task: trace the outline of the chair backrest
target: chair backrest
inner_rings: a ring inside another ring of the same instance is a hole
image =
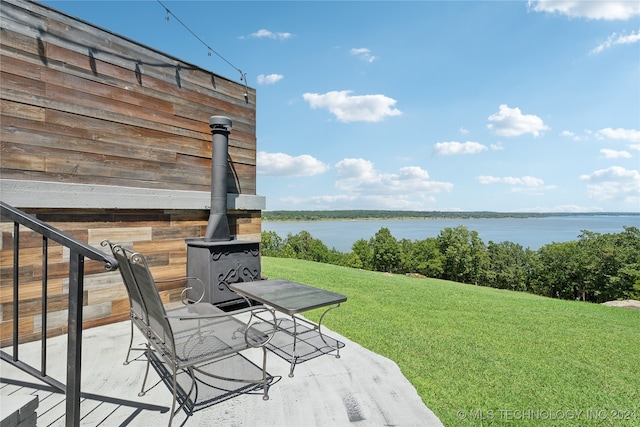
[[[129,292],[132,305],[140,308],[143,312],[141,317],[148,328],[152,337],[173,352],[174,348],[174,337],[170,323],[166,317],[166,312],[154,280],[149,268],[145,257],[140,253],[134,252],[119,245],[109,244],[118,262],[122,277]]]
[[[148,325],[153,335],[165,345],[174,351],[174,337],[171,326],[166,316],[166,312],[154,280],[147,264],[145,257],[139,253],[131,253],[129,260],[130,267],[141,294],[145,306],[147,310],[148,320]]]
[[[148,324],[147,310],[144,306],[143,300],[138,287],[133,276],[127,255],[124,248],[122,246],[105,241],[109,246],[114,256],[118,262],[119,268],[118,268],[129,297],[131,309],[138,318],[142,320],[146,324]]]

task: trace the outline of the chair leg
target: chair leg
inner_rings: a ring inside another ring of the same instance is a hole
[[[192,367],[187,368],[183,370],[192,380],[190,389],[184,396],[183,402],[176,408],[178,394],[177,389],[178,386],[177,381],[177,374],[178,368],[174,366],[173,381],[173,391],[172,414],[170,419],[169,426],[170,427],[172,422],[173,417],[182,409],[186,406],[190,398],[191,394],[195,391],[194,402],[196,401],[198,392],[195,375],[194,371]],[[191,415],[188,411],[184,411],[187,413],[187,417]]]
[[[177,399],[177,367],[173,366],[173,398],[171,410],[171,413],[168,426],[171,427],[172,421],[174,417],[175,413],[175,407]]]
[[[145,374],[142,385],[141,390],[138,394],[138,396],[143,397],[146,393],[145,388],[146,382],[149,372],[150,365],[151,351],[152,351],[150,346],[148,342],[146,345],[147,348],[145,352],[147,357],[147,362],[146,367]]]
[[[134,336],[134,328],[133,319],[131,319],[131,331],[130,342],[126,357],[124,362],[123,365],[127,365],[130,363],[129,359],[131,350],[132,348]]]
[[[262,369],[263,379],[262,384],[263,382],[263,400],[269,400],[268,389],[269,387],[267,383],[267,374],[266,370],[267,358],[267,351],[265,347],[264,346],[262,347],[263,353],[263,364]]]

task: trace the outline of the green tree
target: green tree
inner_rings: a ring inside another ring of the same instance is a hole
[[[373,253],[373,269],[377,271],[391,272],[395,272],[399,266],[401,257],[401,250],[399,242],[391,234],[390,230],[382,226],[370,241],[370,245]]]
[[[359,265],[355,268],[361,268],[367,270],[373,270],[373,252],[371,247],[368,242],[364,239],[358,239],[352,246],[353,261],[352,261],[355,265]]]
[[[640,230],[634,227],[625,227],[625,231],[621,233],[609,234],[602,234],[583,230],[577,243],[580,249],[580,262],[582,274],[579,291],[581,299],[596,302],[602,302],[610,300],[630,298],[635,294],[635,288],[640,278]]]
[[[363,269],[364,268],[364,264],[360,258],[357,254],[352,252],[353,253],[350,253],[347,260],[347,264],[346,266],[353,268],[359,269]]]
[[[325,263],[329,260],[330,256],[329,250],[325,244],[318,239],[313,238],[311,234],[308,231],[304,230],[293,236],[290,232],[286,239],[286,243],[292,248],[296,255],[296,258]]]
[[[482,241],[476,231],[471,231],[465,227],[460,225],[453,228],[446,228],[442,230],[437,238],[437,247],[444,258],[443,269],[443,278],[455,281],[466,283],[481,284],[484,278],[489,261],[486,246]]]
[[[289,258],[296,259],[297,255],[295,251],[290,244],[286,243],[283,244],[283,248],[280,256],[284,258]]]
[[[565,299],[580,299],[581,267],[579,263],[579,257],[580,249],[576,241],[568,241],[570,242],[554,243],[545,245],[538,250],[538,260],[535,271],[533,272],[535,285],[533,289],[535,293],[551,297]]]
[[[261,234],[261,251],[263,256],[277,257],[281,256],[281,254],[283,247],[283,240],[276,232],[270,231],[263,231]]]
[[[419,240],[411,243],[411,245],[405,244],[401,242],[403,249],[403,269],[407,272],[415,272],[429,277],[440,278],[443,272],[444,256],[439,252],[437,239],[433,238],[428,238],[423,240]]]
[[[489,240],[488,249],[489,263],[486,276],[487,285],[496,288],[523,291],[528,290],[528,256],[521,245],[507,241],[496,243]]]
[[[404,238],[398,241],[400,248],[400,259],[398,267],[398,273],[410,273],[417,272],[415,259],[413,257],[413,250],[414,242],[409,239]]]

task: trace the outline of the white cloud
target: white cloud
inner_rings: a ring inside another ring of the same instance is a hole
[[[485,150],[487,150],[487,147],[477,142],[468,141],[464,143],[457,142],[453,141],[454,142],[440,142],[435,144],[433,152],[437,155],[446,155],[469,154],[476,154]]]
[[[493,123],[487,125],[487,128],[494,131],[497,135],[509,137],[522,135],[528,133],[530,133],[536,137],[542,132],[549,129],[540,118],[534,115],[523,115],[519,108],[509,108],[506,104],[499,105],[499,111],[489,116],[488,120]]]
[[[640,151],[640,144],[628,144],[628,147],[633,150]]]
[[[271,176],[310,176],[322,174],[329,169],[328,165],[309,155],[291,156],[284,153],[268,153],[260,150],[257,154],[257,174]]]
[[[290,197],[280,198],[279,202],[291,206],[299,206],[304,209],[379,209],[381,205],[388,209],[407,210],[421,210],[432,209],[436,201],[434,194],[445,191],[449,191],[453,188],[453,184],[445,182],[429,181],[429,175],[427,171],[417,166],[411,166],[400,168],[397,173],[384,173],[376,169],[371,161],[360,158],[346,158],[334,165],[339,173],[334,186],[342,193],[335,195],[323,195],[304,197]]]
[[[351,54],[352,55],[357,56],[362,60],[363,60],[367,62],[372,62],[377,59],[376,56],[372,55],[369,49],[367,48],[352,48],[350,52]]]
[[[533,195],[542,195],[544,190],[552,190],[557,187],[554,185],[546,185],[542,179],[530,176],[516,177],[497,177],[484,175],[476,177],[477,181],[482,184],[505,184],[511,186],[510,192],[521,192]]]
[[[285,40],[293,37],[293,34],[286,32],[273,32],[265,29],[261,29],[249,35],[241,37],[242,39],[249,38],[269,38],[274,39]]]
[[[515,185],[527,187],[541,187],[544,185],[544,181],[539,178],[529,176],[519,177],[496,177],[483,175],[476,178],[481,184],[485,184],[500,183],[511,185]]]
[[[262,74],[257,76],[257,81],[259,85],[269,85],[274,84],[283,79],[284,76],[280,74],[274,74],[264,75]]]
[[[574,132],[565,130],[560,133],[561,136],[572,139],[574,141],[581,141],[584,139],[583,137],[576,134]]]
[[[640,30],[632,34],[626,35],[618,35],[614,33],[608,37],[606,41],[600,44],[590,51],[590,55],[598,54],[607,49],[611,48],[612,46],[624,44],[631,44],[635,43],[640,42]]]
[[[581,175],[579,179],[587,183],[587,190],[590,197],[602,201],[623,201],[632,204],[636,209],[640,200],[640,172],[637,170],[628,170],[619,166],[613,166],[606,169],[598,170],[590,174]]]
[[[373,163],[367,160],[350,158],[338,162],[335,166],[338,171],[335,187],[349,194],[358,194],[372,196],[388,196],[404,194],[411,194],[415,196],[424,196],[428,194],[452,190],[453,184],[446,182],[430,181],[428,171],[416,166],[403,167],[396,173],[384,173],[375,169]]]
[[[307,93],[303,94],[303,99],[308,102],[311,108],[327,108],[341,122],[355,122],[359,121],[370,122],[378,122],[387,117],[400,115],[403,113],[394,107],[396,100],[382,95],[372,95],[354,96],[350,95],[352,91],[344,90],[346,91],[332,91],[324,94],[312,93]]]
[[[608,128],[597,131],[596,136],[600,139],[608,139],[623,140],[631,142],[640,142],[640,131],[633,129],[628,129],[618,128],[616,129]]]
[[[632,156],[629,152],[625,151],[620,151],[609,149],[601,149],[600,151],[602,154],[604,158],[611,159],[627,158],[631,158]]]
[[[425,210],[432,209],[433,205],[436,201],[434,197],[430,196],[420,196],[416,197],[412,194],[384,195],[342,194],[340,195],[326,195],[307,197],[288,197],[280,198],[279,202],[287,206],[298,206],[302,209],[308,210],[319,209],[317,210],[350,209],[356,210],[369,209],[379,209],[383,205],[385,209],[400,210]]]
[[[577,0],[528,0],[528,4],[529,8],[537,12],[557,13],[572,18],[583,18],[599,20],[626,20],[638,15],[640,15],[640,3],[634,0],[615,0],[599,1]]]
[[[491,150],[495,151],[499,151],[504,150],[504,148],[501,142],[496,142],[498,143],[492,143],[490,146]]]
[[[460,127],[460,128],[459,132],[463,135],[465,135],[469,134],[469,130],[465,129],[464,127]]]
[[[593,132],[587,129],[586,128],[583,135],[580,135],[574,132],[566,130],[561,132],[560,136],[571,139],[572,140],[577,142],[589,140]]]

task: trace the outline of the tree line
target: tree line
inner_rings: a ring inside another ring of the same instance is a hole
[[[342,253],[334,248],[330,249],[321,241],[306,231],[281,237],[272,231],[262,232],[262,254],[266,256],[302,259],[367,270],[403,274],[414,274],[464,283],[525,292],[556,298],[596,302],[625,299],[640,299],[640,228],[626,226],[621,233],[599,233],[583,230],[575,241],[548,244],[535,251],[510,241],[484,243],[477,233],[463,226],[442,229],[438,236],[421,240],[396,239],[387,227],[381,227],[370,240],[360,239],[353,244],[351,252]]]
[[[277,210],[279,211],[262,211],[262,221],[314,221],[337,220],[377,220],[400,219],[464,219],[503,218],[533,218],[574,216],[577,214],[560,212],[556,213],[518,213],[483,211],[405,211],[383,210],[310,210],[290,211]],[[579,215],[586,216],[611,215],[616,213],[592,213],[582,213]],[[635,213],[624,213],[624,215],[640,215]]]

